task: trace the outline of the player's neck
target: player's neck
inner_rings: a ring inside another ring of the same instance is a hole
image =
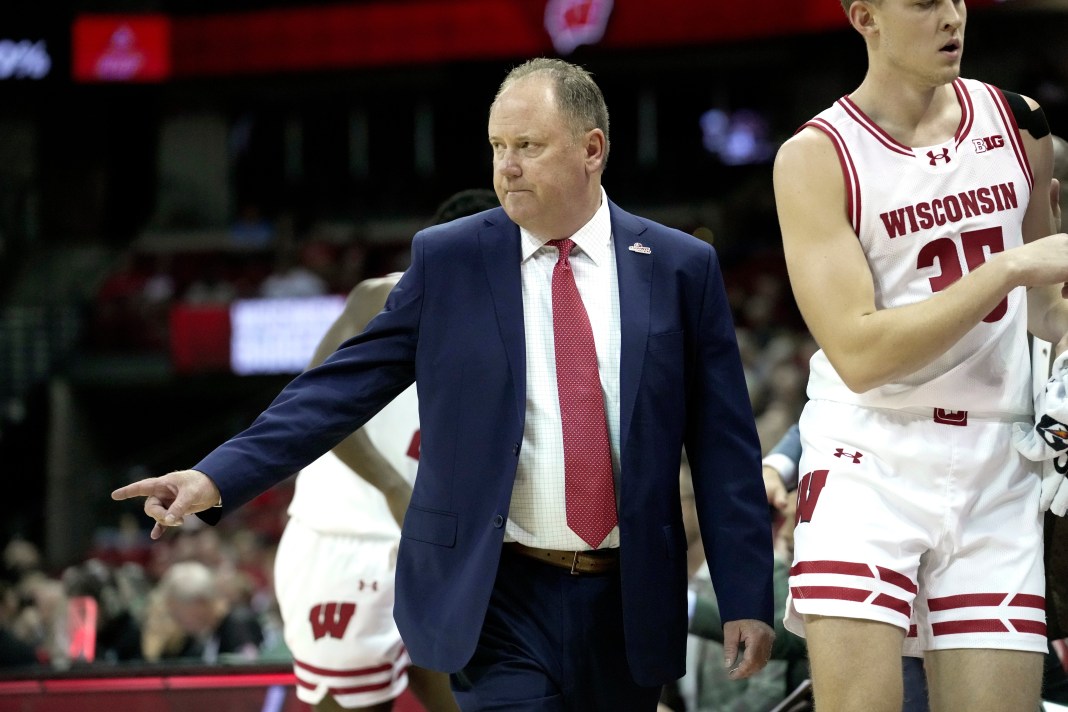
[[[952,82],[933,86],[928,83],[902,81],[900,76],[889,78],[870,72],[862,83],[850,96],[853,102],[873,121],[900,143],[910,146],[936,145],[949,139],[955,133],[960,121],[960,107]]]

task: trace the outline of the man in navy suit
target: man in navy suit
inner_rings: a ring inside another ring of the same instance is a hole
[[[628,213],[609,201],[600,183],[609,149],[607,110],[600,90],[585,70],[560,60],[535,58],[508,74],[491,107],[488,129],[499,208],[423,230],[413,240],[411,265],[374,321],[321,365],[297,377],[249,428],[212,452],[194,468],[136,482],[113,492],[115,500],[143,495],[155,538],[192,512],[212,523],[319,456],[364,423],[410,383],[417,382],[422,440],[419,471],[402,530],[394,616],[414,664],[451,673],[454,692],[464,710],[654,710],[661,684],[683,675],[687,627],[686,554],[678,478],[682,447],[689,454],[702,537],[724,622],[726,663],[740,679],[764,667],[772,641],[772,553],[770,519],[760,476],[759,447],[717,256],[709,244]],[[574,382],[592,364],[595,396],[576,399]],[[596,510],[596,534],[573,511]],[[579,498],[574,489],[598,481]]]

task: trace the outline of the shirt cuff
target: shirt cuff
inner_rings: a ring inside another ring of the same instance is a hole
[[[787,490],[795,489],[797,485],[797,463],[791,458],[781,453],[771,453],[762,459],[762,466],[767,466],[777,471],[785,484]]]
[[[691,589],[687,589],[687,601],[688,621],[692,622],[696,608],[697,600],[697,594]]]

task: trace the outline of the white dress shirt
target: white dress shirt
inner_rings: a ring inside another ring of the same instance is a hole
[[[564,454],[557,384],[552,309],[552,273],[560,252],[545,243],[549,240],[521,229],[522,255],[521,272],[527,367],[525,428],[506,530],[506,541],[516,541],[532,547],[568,550],[583,550],[591,548],[567,526],[564,487]],[[619,390],[620,322],[618,279],[607,197],[602,188],[600,206],[590,221],[570,237],[576,246],[569,256],[577,287],[591,322],[601,379],[617,494],[619,478]],[[619,546],[619,531],[617,525],[602,544],[602,548]]]

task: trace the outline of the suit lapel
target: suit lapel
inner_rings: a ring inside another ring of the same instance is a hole
[[[640,382],[649,329],[652,280],[655,252],[647,253],[628,249],[639,242],[638,238],[646,229],[645,225],[632,215],[622,210],[610,202],[611,220],[617,267],[617,277],[619,288],[621,331],[620,376],[620,446],[623,450],[627,442],[638,386]]]
[[[504,217],[501,210],[501,218],[483,229],[479,234],[480,251],[499,327],[515,388],[517,414],[521,422],[525,419],[526,382],[525,339],[520,264],[521,257],[519,227]]]

